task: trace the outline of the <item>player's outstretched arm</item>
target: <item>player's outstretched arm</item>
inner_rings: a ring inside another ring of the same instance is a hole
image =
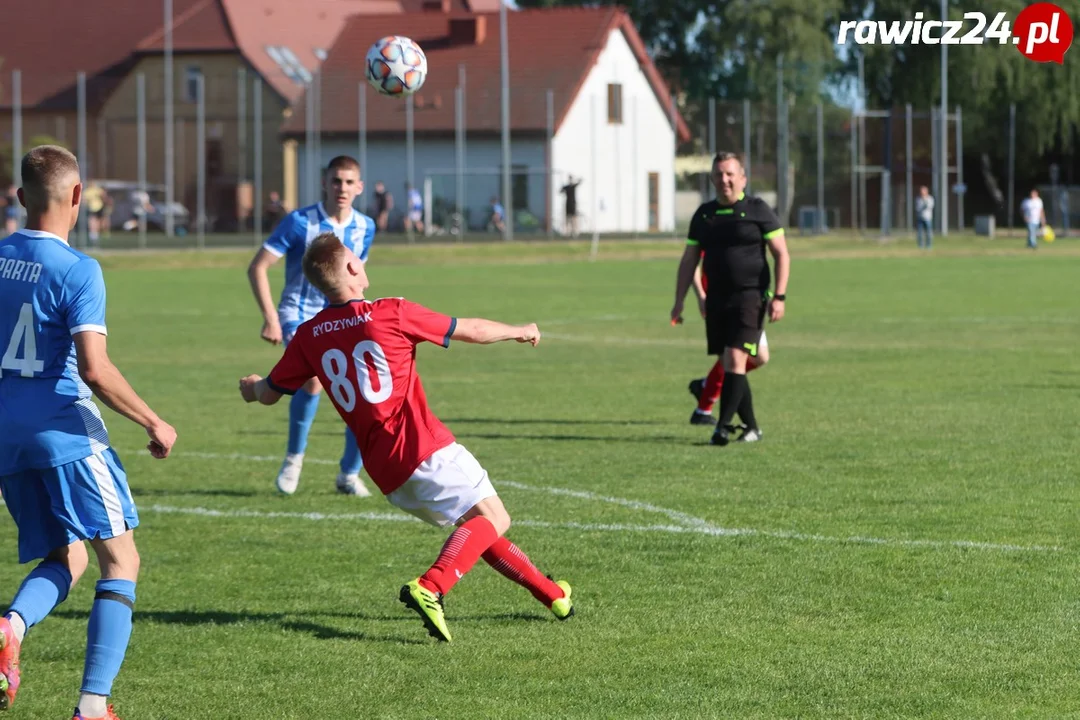
[[[536,346],[539,342],[541,336],[536,323],[522,326],[513,326],[498,322],[479,318],[458,318],[451,339],[477,344],[490,344],[498,342],[513,340],[522,343],[529,343]]]
[[[153,456],[160,459],[168,456],[176,440],[177,434],[174,428],[157,416],[138,395],[111,361],[107,353],[105,336],[94,331],[78,332],[73,337],[76,349],[79,374],[83,381],[106,406],[144,428],[151,439],[148,448]]]
[[[275,345],[282,344],[282,332],[277,310],[274,304],[268,274],[268,270],[279,258],[264,248],[256,253],[249,266],[247,274],[256,301],[264,319],[264,324],[261,334],[262,339]]]
[[[250,375],[240,380],[239,385],[240,392],[246,403],[258,402],[264,405],[272,405],[278,402],[282,398],[282,393],[273,390],[265,379],[257,375]]]

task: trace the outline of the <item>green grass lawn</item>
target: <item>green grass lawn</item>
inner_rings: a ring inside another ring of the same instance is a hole
[[[325,398],[313,429],[300,491],[288,499],[274,494],[274,478],[284,450],[287,407],[245,406],[235,389],[239,376],[269,370],[281,352],[259,341],[260,322],[243,273],[251,250],[105,255],[111,355],[139,392],[180,432],[174,456],[163,463],[147,456],[143,431],[113,415],[106,416],[139,505],[142,566],[131,647],[113,692],[119,715],[125,718],[699,718],[1080,717],[1080,610],[1077,428],[1080,424],[1080,251],[1070,240],[1026,253],[1022,239],[949,238],[928,255],[907,243],[795,238],[787,319],[767,329],[773,362],[750,377],[764,442],[711,448],[708,429],[687,424],[693,403],[685,385],[708,369],[701,319],[668,325],[678,242],[602,243],[598,260],[588,263],[589,243],[374,247],[369,267],[372,296],[405,296],[450,314],[538,323],[545,336],[538,349],[514,344],[419,349],[419,366],[432,407],[489,471],[516,523],[509,534],[543,570],[573,583],[578,615],[561,624],[521,589],[480,563],[446,599],[453,644],[437,645],[396,598],[400,585],[427,569],[445,537],[375,497],[360,500],[333,492],[343,426]],[[24,683],[11,717],[68,718],[77,698],[95,569],[28,638],[23,651]],[[14,524],[0,518],[0,539],[9,549],[0,582],[10,598],[27,568],[16,565]]]

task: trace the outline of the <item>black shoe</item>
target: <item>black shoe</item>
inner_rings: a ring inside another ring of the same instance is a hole
[[[712,426],[716,425],[717,421],[711,414],[703,413],[697,410],[694,410],[690,418],[690,425],[703,425]]]
[[[746,425],[739,425],[727,425],[722,428],[718,427],[713,436],[712,440],[712,444],[721,445],[727,445],[730,441],[730,436],[739,431],[743,432],[738,440],[740,441],[746,436],[749,431]],[[722,440],[717,438],[721,433],[723,429],[723,436]]]
[[[688,387],[689,392],[699,401],[703,392],[705,382],[705,378],[690,380]]]

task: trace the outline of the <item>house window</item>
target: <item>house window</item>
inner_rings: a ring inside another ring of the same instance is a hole
[[[198,103],[198,95],[199,79],[202,75],[201,68],[194,66],[186,67],[184,93],[185,101],[189,103]]]
[[[608,124],[623,124],[623,107],[622,88],[621,84],[613,83],[607,85],[608,91]]]
[[[514,211],[526,209],[525,210],[529,209],[529,183],[528,166],[522,165],[513,165],[511,177],[512,207]]]

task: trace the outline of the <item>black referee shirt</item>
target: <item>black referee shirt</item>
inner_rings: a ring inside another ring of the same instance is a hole
[[[768,291],[771,277],[766,255],[766,241],[784,232],[776,215],[766,202],[757,197],[741,194],[732,206],[721,205],[716,199],[699,206],[691,221],[687,241],[689,245],[701,247],[704,257],[703,271],[708,281],[708,296],[719,298],[750,290]]]

